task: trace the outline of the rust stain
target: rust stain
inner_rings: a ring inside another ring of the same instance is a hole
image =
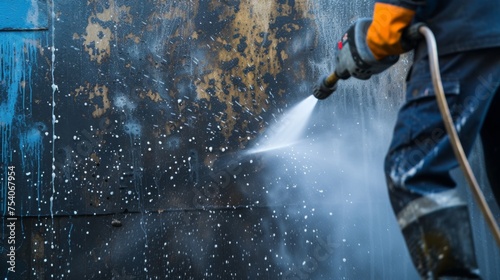
[[[281,50],[280,55],[283,60],[289,59],[288,58],[288,54],[283,50]]]
[[[95,11],[90,16],[87,21],[87,26],[85,29],[85,34],[81,36],[74,34],[72,39],[76,40],[81,38],[85,41],[83,43],[85,51],[89,54],[91,60],[100,64],[111,55],[111,42],[115,38],[110,28],[107,26],[109,22],[117,24],[121,21],[128,23],[132,23],[132,17],[130,14],[130,8],[124,5],[120,6],[116,5],[115,0],[110,0],[107,2],[108,6],[98,5],[98,1],[88,1],[88,5],[94,4],[96,6]],[[97,12],[97,8],[102,8],[102,12]]]
[[[153,92],[151,89],[146,92],[142,92],[138,95],[143,99],[147,97],[152,101],[155,102],[159,102],[163,101],[162,97],[161,96],[158,92]]]
[[[108,87],[104,85],[102,86],[98,85],[94,85],[94,90],[90,92],[89,99],[92,100],[97,96],[102,97],[102,107],[99,106],[99,104],[94,104],[94,108],[95,108],[94,112],[92,114],[94,118],[96,118],[102,116],[110,107],[110,101],[108,97]]]
[[[285,95],[285,88],[277,88],[274,79],[285,71],[284,66],[291,58],[286,47],[289,38],[283,34],[300,30],[303,26],[294,20],[313,16],[310,0],[295,0],[293,6],[287,1],[244,0],[231,6],[223,1],[209,0],[208,11],[201,11],[200,7],[204,5],[197,1],[179,1],[159,0],[155,1],[155,9],[140,21],[144,24],[140,33],[134,28],[118,37],[112,26],[123,22],[131,24],[139,20],[132,17],[131,8],[115,0],[104,1],[88,0],[87,5],[94,9],[88,19],[84,34],[73,34],[73,40],[83,40],[84,48],[91,60],[101,64],[111,56],[114,41],[124,40],[138,44],[150,37],[146,33],[151,32],[158,44],[152,53],[146,53],[145,57],[154,68],[159,70],[168,69],[179,70],[174,66],[163,66],[158,59],[165,57],[164,61],[176,61],[186,68],[190,76],[197,76],[191,81],[194,85],[198,100],[206,100],[209,105],[214,98],[224,105],[220,114],[213,114],[213,118],[217,121],[221,128],[221,132],[226,139],[232,136],[234,131],[246,131],[250,120],[259,122],[261,127],[264,126],[262,118],[258,118],[269,106],[270,89],[274,95]],[[102,102],[92,102],[95,109],[92,116],[101,117],[109,107],[107,89],[104,85],[100,90],[87,89],[89,96],[92,91],[94,96],[102,98]],[[210,27],[199,26],[195,20],[201,12],[209,14],[216,11],[213,21],[223,27],[215,33],[210,34]],[[140,91],[140,97],[155,102],[165,101],[154,89],[145,88]],[[178,98],[179,91],[175,89],[167,93],[174,99]],[[176,88],[181,78],[174,76],[172,88]],[[248,142],[247,137],[239,139],[241,148]],[[204,67],[191,66],[194,60],[198,65],[198,57]],[[177,113],[182,113],[185,107],[179,104]],[[129,61],[123,66],[130,69],[133,64]],[[176,120],[174,125],[179,126],[183,120]],[[194,45],[193,51],[188,50],[190,45]],[[167,134],[173,133],[167,127]],[[295,69],[294,72],[301,71],[305,69]]]
[[[287,38],[278,38],[276,34],[278,30],[271,29],[277,18],[281,16],[290,16],[295,8],[305,15],[309,9],[309,0],[297,1],[294,7],[287,4],[280,4],[275,1],[248,0],[250,1],[240,1],[239,8],[235,14],[234,9],[227,8],[225,13],[221,14],[219,20],[224,21],[231,20],[221,35],[214,39],[216,45],[210,49],[218,52],[210,55],[215,61],[208,64],[222,66],[208,71],[195,83],[198,98],[209,100],[214,97],[227,106],[224,113],[215,117],[223,129],[223,133],[226,138],[230,137],[237,126],[242,126],[239,112],[243,111],[258,116],[263,110],[269,108],[266,100],[268,96],[266,90],[270,85],[261,78],[267,73],[274,77],[283,71],[283,62],[290,58],[285,50],[279,50],[279,43],[286,42]],[[283,27],[286,31],[299,30],[301,26],[294,24],[287,24]],[[212,0],[211,4],[213,8],[220,8],[220,4]],[[215,95],[208,94],[210,88],[215,89]],[[275,93],[280,95],[284,93],[282,89]],[[195,33],[191,36],[197,38],[199,34]],[[242,107],[235,111],[234,106]]]
[[[138,44],[140,41],[140,37],[137,37],[139,36],[132,34],[134,33],[130,33],[124,38],[134,41],[134,43]]]
[[[93,105],[94,109],[91,115],[95,118],[101,117],[111,107],[111,103],[108,97],[109,88],[105,85],[99,85],[91,86],[88,82],[85,87],[81,86],[74,90],[75,98],[80,95],[88,95],[89,102]]]
[[[86,34],[82,37],[85,39],[84,43],[84,47],[85,51],[90,55],[91,60],[96,61],[101,65],[102,61],[110,56],[110,42],[113,38],[113,33],[112,35],[110,28],[104,27],[99,23],[93,23],[93,17],[88,18],[88,24],[86,28]]]

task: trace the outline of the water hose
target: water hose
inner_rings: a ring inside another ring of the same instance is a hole
[[[500,230],[488,205],[476,179],[473,173],[462,146],[453,122],[445,96],[440,74],[436,43],[435,38],[431,30],[427,26],[423,25],[418,28],[418,30],[425,38],[427,45],[431,75],[436,97],[440,112],[455,155],[464,174],[477,203],[485,218],[487,223],[490,228],[497,243],[500,248]]]

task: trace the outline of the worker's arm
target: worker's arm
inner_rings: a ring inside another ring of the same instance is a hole
[[[375,4],[372,24],[370,26],[367,33],[367,44],[370,49],[377,60],[380,60],[390,55],[398,55],[408,51],[403,49],[401,45],[401,37],[404,29],[410,25],[415,14],[416,7],[426,1],[413,1],[408,0],[404,1],[377,1]]]

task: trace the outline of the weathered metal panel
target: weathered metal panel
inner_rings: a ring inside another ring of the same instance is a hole
[[[315,37],[310,35],[295,40],[290,37],[312,33],[313,21],[307,17],[307,3],[297,2],[294,7],[286,3],[263,3],[206,1],[194,2],[156,1],[130,3],[90,1],[90,2],[56,4],[55,45],[55,63],[51,64],[51,41],[38,46],[43,53],[39,60],[46,77],[29,101],[36,113],[28,112],[30,118],[42,118],[26,137],[38,143],[20,143],[20,150],[12,150],[10,144],[4,144],[5,154],[11,153],[12,163],[24,160],[17,181],[42,187],[22,195],[32,197],[23,210],[26,215],[58,215],[107,213],[192,207],[196,192],[218,180],[214,175],[229,164],[220,158],[244,148],[265,126],[270,104],[283,101],[282,95],[292,86],[293,76],[305,76],[307,60],[302,58],[314,44]],[[230,201],[226,198],[208,203],[227,205],[249,203],[240,196],[240,200]],[[34,155],[22,155],[27,150],[35,152],[39,162],[31,163]],[[52,81],[56,87],[54,105],[51,100]],[[6,135],[5,140],[13,144],[17,135]],[[54,67],[54,81],[50,80],[50,67]],[[289,75],[282,69],[293,69],[295,74]],[[230,184],[247,184],[245,179]]]
[[[373,78],[369,83],[346,81],[335,96],[318,105],[304,145],[282,154],[250,155],[245,154],[286,110],[309,95],[319,73],[327,73],[332,64],[332,48],[338,36],[356,17],[370,15],[370,7],[364,1],[250,0],[210,0],[188,1],[156,0],[134,1],[112,0],[66,1],[47,1],[48,29],[43,31],[0,32],[0,76],[1,179],[0,199],[2,222],[0,249],[1,276],[15,279],[416,279],[385,194],[385,184],[380,166],[397,105],[401,103],[401,86],[406,70],[404,63],[387,75]],[[9,259],[11,235],[15,241],[16,273],[2,269]],[[482,258],[498,259],[498,252],[482,243]],[[15,199],[9,192],[9,168],[15,169]],[[497,275],[498,267],[486,264],[488,275]],[[15,230],[11,231],[9,218],[15,218]],[[9,209],[9,201],[15,201],[14,209]]]
[[[270,209],[240,209],[233,211],[182,211],[141,214],[123,214],[89,217],[83,216],[63,217],[56,219],[45,218],[39,219],[33,217],[21,219],[23,230],[18,233],[25,237],[17,252],[18,256],[30,256],[17,259],[16,273],[6,274],[11,279],[150,279],[278,279],[289,274],[280,265],[294,266],[291,259],[283,259],[283,252],[273,246],[269,247],[263,244],[286,242],[300,246],[299,234],[291,231],[287,236],[271,235],[259,226],[263,217],[270,215]],[[324,243],[296,249],[302,251],[317,252],[318,256],[328,256],[332,250],[343,245],[333,241],[333,236],[325,234]],[[120,222],[120,227],[112,226],[113,221]],[[329,261],[325,261],[320,267],[329,266]],[[271,226],[277,227],[277,220]]]
[[[0,3],[0,31],[19,30],[43,30],[48,28],[48,18],[49,18],[47,6],[47,0],[2,0]]]

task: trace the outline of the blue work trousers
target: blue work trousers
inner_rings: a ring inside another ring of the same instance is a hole
[[[423,279],[439,279],[446,276],[456,276],[465,279],[479,279],[479,274],[474,253],[469,216],[465,202],[457,194],[455,190],[456,185],[449,172],[458,165],[437,104],[430,74],[428,57],[416,52],[414,62],[407,79],[406,100],[399,112],[391,144],[385,160],[385,170],[391,204],[396,215],[414,264]],[[441,56],[439,60],[443,86],[455,125],[465,152],[469,154],[478,135],[481,135],[487,169],[487,173],[498,203],[500,196],[500,187],[498,177],[500,173],[500,94],[500,48],[490,48]]]

